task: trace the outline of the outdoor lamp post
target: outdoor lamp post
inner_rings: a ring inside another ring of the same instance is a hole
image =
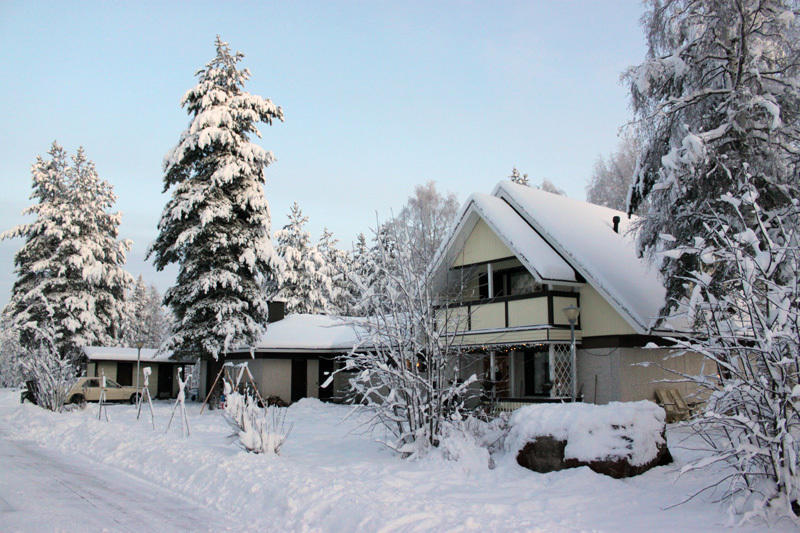
[[[137,350],[137,356],[136,379],[137,401],[137,408],[140,401],[141,401],[140,378],[140,360],[141,350],[143,346],[143,341],[139,340],[136,342]]]
[[[581,310],[573,304],[563,309],[564,314],[570,324],[571,340],[571,378],[572,398],[573,402],[577,400],[577,382],[576,359],[575,327]]]

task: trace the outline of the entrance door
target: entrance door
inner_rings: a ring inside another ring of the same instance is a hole
[[[292,359],[291,382],[291,403],[295,402],[307,396],[307,360],[303,359]]]
[[[157,397],[164,397],[168,398],[171,397],[173,388],[173,365],[165,365],[161,364],[158,369],[158,378]]]
[[[524,390],[525,396],[549,396],[551,385],[549,378],[549,351],[537,351],[525,350],[523,367],[524,373]]]
[[[319,399],[324,401],[331,400],[334,394],[334,384],[332,383],[327,387],[323,388],[322,386],[325,382],[332,374],[334,370],[334,361],[330,358],[319,358],[319,374],[318,381],[320,385],[319,394]]]

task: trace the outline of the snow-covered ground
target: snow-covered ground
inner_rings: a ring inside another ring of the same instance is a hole
[[[2,390],[0,394],[0,439],[11,438],[16,446],[32,446],[31,440],[71,464],[89,459],[100,468],[125,472],[173,493],[164,505],[172,509],[177,501],[186,502],[181,517],[203,508],[187,530],[219,530],[219,523],[265,531],[583,531],[713,531],[725,529],[729,520],[722,507],[703,496],[672,509],[666,509],[709,481],[708,474],[696,472],[676,480],[677,471],[690,457],[674,445],[682,436],[673,428],[667,436],[676,462],[627,480],[616,480],[582,468],[540,475],[517,466],[512,454],[495,456],[496,468],[489,469],[482,454],[466,451],[461,461],[447,461],[436,453],[417,461],[400,460],[364,429],[364,415],[349,416],[350,408],[306,399],[289,408],[287,421],[295,426],[279,457],[248,454],[229,441],[230,430],[217,410],[199,414],[199,404],[188,404],[191,437],[183,439],[179,425],[164,433],[172,404],[156,402],[156,432],[151,429],[148,416],[137,422],[132,405],[110,406],[110,422],[97,420],[97,406],[56,415],[27,404],[20,406],[17,392]],[[25,463],[12,466],[13,475],[0,477],[0,517],[7,513],[2,499],[17,488],[27,467]],[[142,499],[121,493],[118,504],[135,506]],[[739,531],[762,531],[766,524],[749,524]],[[217,517],[218,523],[204,521],[205,510]],[[772,530],[790,529],[790,524],[772,524]],[[125,529],[109,521],[109,530]],[[50,498],[47,491],[37,497]]]

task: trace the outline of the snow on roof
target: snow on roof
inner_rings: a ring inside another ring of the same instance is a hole
[[[601,294],[631,325],[638,333],[645,333],[649,331],[665,302],[666,291],[658,271],[650,266],[646,260],[637,256],[635,245],[635,237],[631,231],[631,220],[622,212],[507,181],[500,181],[492,194],[504,200],[525,218],[527,222]],[[613,232],[613,216],[620,216],[619,233]]]
[[[255,351],[323,352],[330,351],[334,352],[349,351],[359,342],[359,328],[354,324],[363,319],[349,317],[303,314],[290,314],[281,320],[268,324],[265,333],[253,347]],[[234,352],[249,351],[249,347],[231,351]]]
[[[83,350],[89,360],[135,361],[137,360],[138,348],[124,347],[93,346],[91,347],[84,347]],[[172,352],[160,352],[155,349],[148,349],[142,348],[140,361],[145,362],[179,362],[170,359]]]
[[[477,193],[471,196],[467,203],[473,202],[476,209],[487,224],[528,269],[533,271],[543,280],[577,281],[574,269],[547,244],[539,235],[532,231],[531,226],[507,203],[498,197]]]

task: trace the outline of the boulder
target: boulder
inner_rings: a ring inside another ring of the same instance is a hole
[[[673,459],[666,444],[666,437],[663,443],[657,444],[658,452],[655,458],[641,465],[632,465],[628,457],[620,458],[609,458],[602,460],[581,461],[573,458],[565,459],[564,452],[567,445],[567,440],[558,440],[549,435],[536,438],[524,446],[517,455],[517,461],[521,466],[540,473],[544,473],[583,466],[587,466],[595,472],[617,478],[624,478],[638,475],[656,466],[661,466],[671,463]]]
[[[670,463],[672,458],[668,449],[665,432],[665,411],[651,401],[635,402],[615,402],[605,405],[576,403],[568,404],[530,405],[515,411],[509,421],[509,432],[505,440],[505,446],[508,452],[515,453],[518,464],[535,471],[543,473],[582,466],[587,466],[596,472],[618,478],[627,477],[640,474],[653,467]]]

